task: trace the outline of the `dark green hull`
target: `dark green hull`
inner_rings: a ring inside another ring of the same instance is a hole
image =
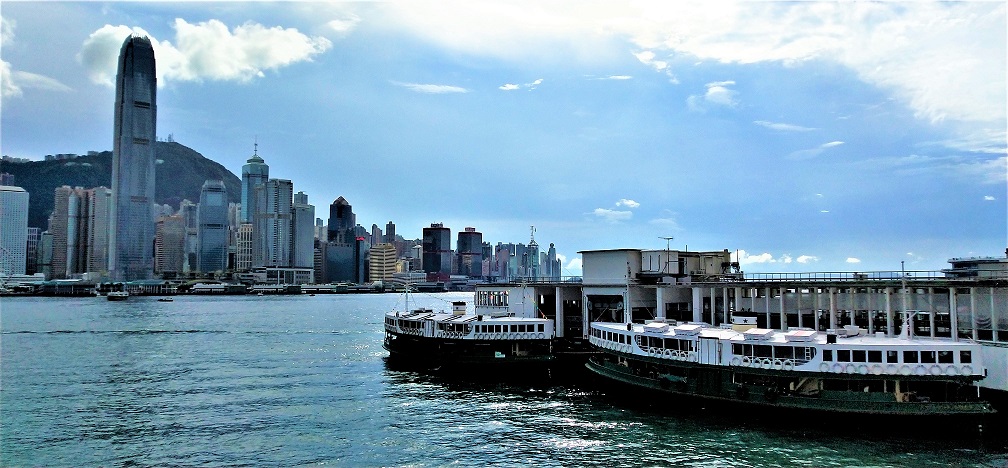
[[[481,340],[430,338],[405,334],[399,335],[386,334],[383,346],[390,354],[390,360],[412,365],[433,368],[443,367],[460,368],[513,367],[524,368],[547,367],[553,363],[552,341],[548,340]]]
[[[590,359],[586,365],[590,371],[614,381],[663,393],[769,408],[783,408],[813,412],[913,416],[952,416],[987,415],[995,412],[989,403],[977,400],[975,396],[976,388],[959,382],[934,380],[900,381],[901,387],[914,389],[901,399],[893,392],[896,381],[858,376],[755,370],[680,362],[663,361],[619,353],[607,354]]]

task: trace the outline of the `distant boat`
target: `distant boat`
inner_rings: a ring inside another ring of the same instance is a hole
[[[158,299],[158,302],[173,302],[173,298],[171,297],[163,297]]]
[[[107,300],[112,301],[123,301],[129,298],[129,293],[125,291],[111,291],[106,296]]]

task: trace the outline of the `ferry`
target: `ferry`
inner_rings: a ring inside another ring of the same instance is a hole
[[[472,368],[482,366],[504,366],[545,367],[553,360],[554,325],[552,321],[536,314],[533,308],[508,307],[505,294],[495,296],[496,306],[478,302],[475,313],[468,313],[466,301],[452,301],[450,311],[418,308],[403,312],[394,311],[386,313],[384,322],[385,336],[383,347],[389,352],[391,360],[420,364],[434,368]]]
[[[864,330],[851,326],[823,333],[807,328],[784,331],[756,328],[754,319],[740,316],[729,326],[713,327],[707,324],[652,321],[642,324],[592,323],[590,343],[605,353],[589,360],[587,368],[600,376],[634,386],[671,394],[770,407],[838,413],[919,416],[989,415],[995,412],[992,406],[979,398],[978,383],[986,374],[980,345],[974,342],[867,335]]]
[[[111,291],[107,293],[106,297],[108,301],[123,301],[129,298],[128,292],[124,290],[118,291]]]

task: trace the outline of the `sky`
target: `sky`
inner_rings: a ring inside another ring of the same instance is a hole
[[[951,257],[1004,256],[1008,243],[1008,144],[1006,140],[1006,6],[1004,2],[783,2],[395,1],[362,3],[254,2],[2,2],[0,153],[37,160],[48,154],[111,150],[115,75],[119,47],[132,32],[149,36],[154,44],[158,79],[158,135],[191,147],[237,174],[257,145],[274,178],[290,179],[325,220],[331,202],[343,195],[364,227],[393,221],[404,238],[420,238],[422,228],[438,221],[456,232],[474,226],[488,242],[528,242],[532,225],[539,245],[555,244],[568,275],[580,274],[580,251],[615,248],[730,250],[745,272],[796,272],[941,270]]]

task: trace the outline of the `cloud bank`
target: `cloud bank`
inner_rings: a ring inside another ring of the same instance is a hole
[[[166,40],[158,40],[141,28],[135,27],[106,25],[90,34],[77,56],[92,81],[111,86],[117,71],[117,59],[123,41],[131,34],[140,34],[150,37],[155,53],[159,86],[166,81],[198,81],[205,80],[246,82],[264,75],[264,71],[275,70],[299,62],[308,61],[332,47],[332,42],[322,36],[310,37],[293,28],[267,27],[250,21],[230,29],[223,22],[214,19],[193,24],[176,17],[173,27],[175,31],[174,44]]]

